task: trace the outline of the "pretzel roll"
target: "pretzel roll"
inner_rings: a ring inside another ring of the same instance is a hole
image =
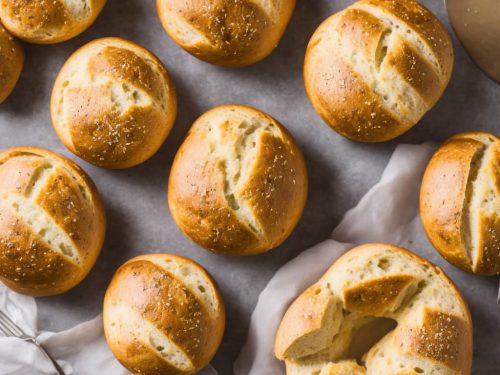
[[[7,31],[0,23],[0,103],[2,103],[12,92],[20,76],[24,63],[24,53],[21,46]]]
[[[100,252],[105,236],[105,213],[98,193],[92,181],[76,164],[59,155],[43,149],[32,147],[19,147],[0,152],[0,280],[7,286],[17,292],[34,296],[46,296],[65,292],[80,283],[92,268]]]
[[[295,5],[295,0],[192,0],[188,1],[180,0],[157,0],[157,9],[164,28],[177,44],[195,57],[210,63],[228,67],[242,67],[258,62],[270,54],[278,44],[292,15]]]
[[[321,117],[338,133],[353,140],[365,142],[380,142],[395,138],[408,130],[417,123],[426,112],[434,106],[444,91],[451,77],[453,62],[453,48],[449,35],[436,17],[415,0],[361,0],[323,22],[314,34],[307,48],[304,69],[305,87],[312,104]]]
[[[288,375],[360,375],[364,374],[405,375],[415,374],[444,375],[463,375],[470,374],[472,363],[472,321],[467,305],[457,288],[440,268],[402,248],[385,244],[369,244],[353,249],[338,259],[319,281],[306,290],[294,301],[285,314],[277,332],[275,344],[275,353],[278,358],[285,361]]]
[[[194,241],[208,250],[227,255],[252,255],[267,251],[278,246],[289,236],[302,214],[306,201],[308,184],[306,167],[301,151],[288,131],[270,116],[253,108],[236,105],[227,105],[214,108],[203,115],[194,123],[176,156],[171,170],[168,189],[168,202],[172,216],[182,231]]]
[[[214,281],[202,267],[193,261],[182,257],[165,254],[154,254],[136,257],[121,266],[114,276],[105,295],[103,316],[104,330],[108,344],[116,358],[130,371],[135,374],[154,375],[169,375],[194,374],[208,364],[215,354],[222,340],[225,322],[225,311],[222,298]]]
[[[13,34],[21,39],[31,43],[46,44],[62,42],[72,38],[78,35],[87,29],[95,20],[101,11],[107,0],[0,0],[0,17],[6,28]]]
[[[156,153],[167,137],[175,120],[177,109],[176,95],[173,83],[164,66],[151,52],[136,44],[120,38],[104,38],[90,42],[75,52],[65,64],[58,76],[53,89],[51,103],[51,114],[55,130],[66,147],[81,158],[97,166],[112,168],[127,168],[142,163]]]
[[[430,161],[423,178],[420,200],[420,212],[423,225],[431,242],[445,259],[466,271],[484,275],[500,275],[500,139],[493,134],[477,132],[458,134],[450,139],[441,146]]]

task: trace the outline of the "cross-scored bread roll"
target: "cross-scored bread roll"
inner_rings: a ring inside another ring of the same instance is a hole
[[[270,54],[278,44],[292,15],[295,5],[295,0],[217,0],[213,1],[199,0],[190,1],[178,0],[157,0],[157,9],[164,28],[177,44],[196,57],[210,63],[230,67],[242,67],[258,62]]]
[[[320,280],[305,291],[293,302],[284,316],[276,335],[275,353],[278,358],[285,361],[288,375],[336,375],[340,374],[397,375],[423,374],[432,375],[463,375],[470,374],[472,362],[472,321],[466,302],[449,278],[436,266],[402,248],[385,244],[368,244],[351,250],[336,261]],[[386,325],[387,321],[394,323],[380,332],[380,325]],[[377,341],[386,332],[385,336]]]
[[[65,64],[58,76],[54,86],[51,102],[51,113],[55,130],[66,147],[78,156],[94,165],[111,168],[126,168],[142,163],[156,153],[167,137],[175,120],[177,109],[176,95],[173,83],[168,73],[162,64],[151,52],[136,44],[120,38],[104,38],[90,42],[75,52]]]
[[[423,179],[420,201],[420,213],[425,230],[432,243],[445,259],[464,270],[484,275],[500,275],[500,138],[490,133],[475,132],[458,134],[450,139],[441,146],[430,161]]]
[[[436,17],[415,0],[361,0],[323,22],[314,34],[308,46],[304,66],[304,76],[307,93],[316,111],[332,128],[342,135],[353,140],[365,142],[378,142],[392,139],[405,132],[417,123],[426,112],[434,106],[444,91],[451,77],[453,62],[453,49],[449,35]]]
[[[72,38],[78,35],[87,29],[95,20],[101,11],[107,0],[0,0],[0,17],[6,28],[13,34],[21,39],[31,43],[45,44],[62,42]]]
[[[24,63],[24,53],[20,45],[7,31],[0,23],[0,103],[2,103],[10,94],[13,90],[20,76]]]
[[[168,202],[174,220],[184,233],[194,241],[208,250],[227,255],[252,255],[267,251],[278,246],[289,236],[302,214],[306,201],[308,184],[306,167],[301,151],[288,131],[269,115],[250,107],[235,105],[227,105],[214,108],[203,115],[194,123],[176,156],[171,170],[168,189]]]
[[[33,147],[19,147],[0,152],[0,280],[10,288],[17,292],[35,296],[44,296],[62,293],[77,285],[88,273],[93,266],[100,252],[105,237],[105,214],[98,192],[90,179],[77,165],[63,157],[47,150]]]
[[[222,339],[225,323],[225,311],[222,298],[214,281],[202,267],[193,261],[182,257],[164,254],[153,254],[136,257],[126,263],[116,272],[105,295],[103,316],[106,339],[113,353],[122,364],[134,374],[155,375],[181,375],[194,374],[208,364],[215,354]]]

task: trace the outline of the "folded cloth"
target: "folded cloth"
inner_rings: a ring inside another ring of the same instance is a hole
[[[58,362],[67,375],[93,375],[97,374],[114,375],[123,375],[130,374],[113,356],[106,343],[103,331],[102,319],[100,315],[94,319],[78,325],[68,330],[56,333],[52,332],[42,332],[37,335],[38,340]],[[16,338],[0,337],[0,375],[56,375],[55,369],[49,359],[34,345]],[[21,295],[13,292],[0,283],[0,309],[12,318],[26,333],[33,334],[37,333],[37,306],[34,298]],[[209,366],[199,374],[208,375],[217,375],[216,371]]]
[[[397,147],[380,180],[361,200],[358,205],[347,213],[341,222],[334,230],[330,239],[304,252],[278,270],[259,297],[257,305],[252,315],[247,342],[234,365],[234,375],[273,375],[284,374],[284,365],[274,357],[274,343],[275,333],[285,311],[292,301],[304,290],[319,279],[336,259],[357,244],[378,242],[391,243],[405,247],[430,260],[438,263],[462,281],[461,285],[468,297],[477,295],[477,289],[485,287],[480,279],[471,280],[475,277],[455,269],[446,263],[429,244],[420,222],[418,210],[420,183],[426,166],[436,148],[434,144],[426,143],[422,145],[401,145]],[[477,311],[487,311],[492,303],[483,297],[483,301],[474,299]],[[486,341],[483,346],[487,347]]]

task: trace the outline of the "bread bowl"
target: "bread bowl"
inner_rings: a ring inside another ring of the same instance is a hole
[[[186,375],[195,373],[207,365],[215,354],[223,336],[225,321],[224,303],[215,283],[208,273],[198,264],[186,258],[167,254],[149,254],[131,259],[118,269],[107,290],[104,301],[103,320],[106,339],[114,355],[128,370],[135,374],[154,375]]]
[[[444,92],[451,76],[453,64],[453,49],[451,40],[446,30],[435,16],[415,0],[360,0],[342,11],[331,16],[320,25],[310,40],[305,57],[304,76],[306,91],[315,109],[325,122],[340,134],[352,140],[364,142],[378,142],[390,140],[404,133],[417,123],[427,111],[433,107]]]
[[[165,67],[152,53],[137,44],[121,38],[101,38],[88,43],[75,52],[62,67],[54,85],[51,101],[51,114],[54,127],[60,139],[69,150],[88,162],[98,166],[110,168],[128,168],[144,162],[157,152],[167,137],[175,120],[177,111],[177,101],[174,85]]]
[[[45,296],[63,293],[80,283],[92,268],[101,250],[105,235],[106,222],[104,209],[99,195],[92,181],[76,164],[59,155],[44,149],[33,147],[17,147],[0,152],[0,279],[6,286],[19,293],[35,296]]]
[[[222,0],[210,1],[198,0],[189,2],[181,0],[156,0],[159,17],[163,26],[172,39],[193,56],[210,63],[228,67],[242,67],[258,62],[270,54],[278,44],[292,15],[295,5],[295,0],[272,0],[268,1],[256,0]]]
[[[318,281],[299,296],[291,305],[283,317],[276,335],[275,353],[278,358],[285,361],[288,375],[339,374],[379,374],[390,375],[423,374],[447,375],[470,374],[472,363],[472,321],[466,302],[451,280],[438,267],[400,247],[386,244],[367,244],[356,248],[341,256]],[[392,322],[388,329],[382,331],[383,336],[376,330],[385,323]]]
[[[0,103],[4,102],[7,97],[11,94],[20,76],[24,63],[24,53],[22,47],[0,23]]]
[[[87,29],[95,20],[100,13],[107,0],[81,0],[77,1],[71,0],[0,0],[0,18],[8,30],[17,37],[27,42],[41,44],[57,43],[65,41],[78,35]]]
[[[423,225],[428,236],[433,245],[445,259],[466,271],[484,275],[500,275],[500,140],[496,135],[484,132],[471,132],[456,135],[447,140],[436,152],[429,163],[423,178],[420,197],[420,212]]]
[[[175,157],[170,174],[168,188],[168,200],[170,211],[177,225],[192,240],[208,250],[227,255],[255,255],[277,247],[290,235],[302,214],[306,202],[308,185],[306,166],[300,149],[288,131],[272,117],[254,108],[238,105],[226,105],[212,109],[201,116],[193,125]]]

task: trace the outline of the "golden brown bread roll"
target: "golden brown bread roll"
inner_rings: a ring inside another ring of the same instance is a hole
[[[168,200],[171,213],[176,223],[187,236],[208,250],[228,255],[252,255],[267,251],[278,246],[289,236],[302,214],[306,201],[308,184],[306,167],[301,151],[288,131],[269,115],[249,107],[237,105],[227,105],[214,108],[203,115],[194,123],[176,156],[170,174],[168,189]]]
[[[72,38],[78,35],[87,29],[95,20],[101,11],[107,0],[0,0],[0,17],[6,28],[13,34],[19,38],[31,43],[45,44],[62,42]]]
[[[286,362],[287,375],[379,374],[388,375],[428,374],[451,375],[470,375],[472,363],[472,321],[467,305],[457,288],[440,268],[402,248],[385,244],[368,244],[351,250],[336,261],[319,281],[306,290],[294,301],[285,314],[277,332],[275,344],[275,355]],[[388,325],[384,330],[379,331],[380,325]]]
[[[177,44],[196,57],[210,63],[228,67],[242,67],[258,62],[270,54],[278,44],[292,15],[295,5],[295,0],[217,0],[213,1],[201,0],[186,1],[180,0],[157,0],[157,9],[164,28]]]
[[[2,103],[10,94],[13,90],[20,76],[24,63],[24,53],[21,46],[7,31],[0,23],[0,103]]]
[[[423,180],[420,199],[420,212],[423,225],[431,242],[445,259],[464,270],[484,275],[500,275],[500,139],[491,133],[476,132],[458,134],[447,141],[437,151],[428,165]]]
[[[122,364],[134,374],[155,375],[186,375],[195,373],[207,365],[216,353],[222,339],[225,323],[225,311],[222,298],[215,283],[208,273],[194,261],[178,256],[163,254],[154,254],[136,257],[126,263],[116,272],[105,295],[103,316],[106,339],[113,353]]]
[[[151,52],[136,44],[120,38],[104,38],[90,42],[75,52],[65,64],[58,76],[54,86],[51,102],[51,114],[55,130],[66,147],[78,156],[94,165],[111,168],[126,168],[142,163],[156,153],[167,137],[175,120],[177,108],[176,94],[172,80],[163,65]]]
[[[88,273],[93,266],[100,252],[105,236],[105,213],[98,193],[92,181],[77,165],[62,156],[43,149],[32,147],[19,147],[0,152],[0,280],[7,286],[17,292],[35,296],[44,296],[62,293],[76,286]]]
[[[434,106],[444,91],[451,77],[453,62],[453,49],[449,35],[436,17],[415,0],[361,0],[323,22],[310,40],[305,57],[304,74],[306,90],[315,109],[325,122],[342,135],[353,140],[365,142],[378,142],[392,139],[404,133],[417,123],[426,112]]]

